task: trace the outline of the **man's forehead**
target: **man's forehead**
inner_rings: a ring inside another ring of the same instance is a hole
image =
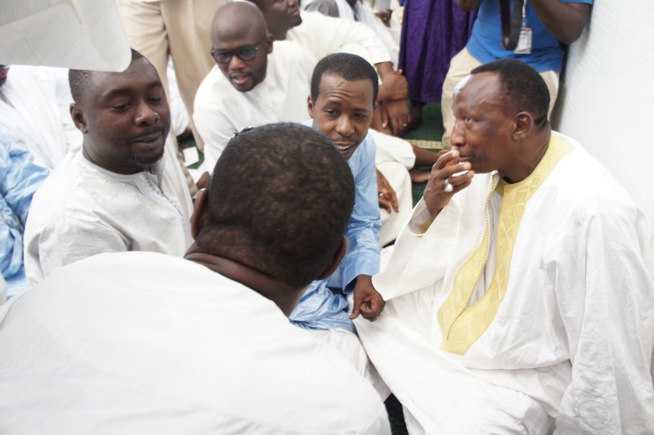
[[[454,100],[460,99],[457,97],[464,97],[468,100],[472,100],[478,102],[493,103],[496,99],[499,103],[499,86],[500,84],[498,74],[484,72],[469,75],[462,80],[455,88],[454,93]]]
[[[337,73],[328,71],[322,75],[319,86],[320,92],[337,92],[345,86],[347,86],[350,91],[355,91],[360,94],[371,93],[374,91],[374,87],[371,81],[367,79],[348,80]]]

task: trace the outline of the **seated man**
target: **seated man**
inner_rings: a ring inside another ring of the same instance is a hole
[[[434,167],[423,198],[395,247],[387,267],[373,278],[373,284],[387,302],[377,322],[356,322],[360,337],[375,367],[403,406],[410,430],[442,434],[516,433],[651,433],[654,426],[654,393],[650,374],[654,336],[654,233],[648,219],[609,172],[573,140],[551,130],[547,117],[550,93],[538,72],[519,60],[505,59],[480,66],[456,89],[454,103],[456,122],[452,137],[453,150],[442,156]]]
[[[550,98],[548,117],[552,110],[557,98],[559,86],[559,74],[562,68],[564,53],[561,48],[561,44],[570,44],[580,37],[588,21],[593,0],[525,0],[522,12],[522,29],[518,46],[508,51],[503,43],[503,24],[501,19],[499,2],[495,0],[457,0],[457,5],[467,13],[479,8],[468,43],[451,61],[442,89],[441,108],[444,127],[443,144],[446,148],[450,148],[450,138],[455,121],[452,110],[453,92],[458,83],[466,77],[475,67],[493,60],[511,58],[522,60],[539,71],[548,87]]]
[[[363,373],[367,372],[368,361],[355,334],[355,329],[351,319],[361,314],[366,317],[378,307],[370,306],[375,291],[371,284],[371,276],[378,272],[380,248],[378,242],[379,216],[375,175],[375,145],[369,131],[378,85],[374,69],[361,57],[345,53],[336,53],[319,60],[312,77],[309,109],[312,119],[307,124],[326,135],[340,151],[350,167],[356,183],[356,197],[355,206],[346,233],[351,245],[344,260],[334,274],[326,280],[313,282],[290,317],[292,323],[309,330],[316,336],[330,342],[352,360]],[[352,314],[349,313],[348,295],[353,295]]]
[[[229,140],[234,134],[246,128],[281,121],[302,122],[308,118],[306,103],[309,92],[309,82],[316,60],[308,50],[289,44],[273,44],[272,35],[269,34],[261,12],[250,2],[232,2],[221,6],[216,12],[211,29],[212,53],[216,64],[202,82],[195,99],[194,122],[205,144],[205,159],[208,168],[213,168]]]
[[[288,323],[287,317],[312,279],[327,276],[338,264],[348,246],[343,234],[354,203],[354,184],[349,168],[330,142],[307,127],[295,124],[263,126],[238,135],[227,147],[214,172],[207,195],[203,191],[196,202],[194,225],[196,240],[183,259],[152,252],[127,252],[98,255],[69,265],[8,302],[0,311],[0,419],[6,433],[171,434],[270,434],[274,433],[391,434],[384,406],[371,387],[332,349],[311,339]],[[326,214],[325,202],[332,205]]]
[[[232,2],[220,7],[215,15],[212,28],[212,50],[217,64],[201,84],[195,102],[194,118],[195,124],[205,143],[205,162],[212,168],[230,137],[244,128],[278,121],[302,122],[309,118],[306,101],[310,93],[310,80],[316,61],[312,54],[302,47],[288,41],[275,41],[273,50],[272,37],[268,33],[263,15],[251,2]],[[407,171],[413,164],[415,158],[408,143],[400,139],[377,133],[375,139],[380,138],[389,145],[378,152],[376,163],[380,171],[378,191],[379,205],[385,208],[382,212],[382,244],[386,244],[395,239],[402,225],[408,218],[412,205],[411,183]]]
[[[33,196],[38,188],[48,175],[49,171],[33,163],[31,154],[17,145],[7,138],[0,135],[0,273],[4,278],[8,286],[6,295],[0,294],[0,304],[4,303],[4,298],[12,296],[26,284],[23,256],[23,239],[25,226]]]
[[[71,114],[76,125],[83,134],[82,149],[68,155],[43,184],[34,197],[25,232],[25,266],[28,282],[34,283],[63,265],[100,253],[138,250],[159,252],[181,256],[192,241],[190,234],[190,195],[179,166],[173,158],[164,158],[170,151],[171,143],[166,144],[170,126],[170,114],[164,91],[155,69],[144,57],[133,50],[132,63],[124,72],[114,73],[70,70],[70,84],[75,103],[71,107]]]

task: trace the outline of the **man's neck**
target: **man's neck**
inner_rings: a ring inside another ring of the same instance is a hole
[[[548,149],[551,136],[551,128],[546,126],[542,131],[535,133],[532,138],[527,139],[531,142],[524,148],[529,152],[522,152],[518,153],[517,161],[520,167],[510,174],[500,172],[500,175],[503,180],[510,184],[522,181],[528,177],[538,166]]]
[[[247,287],[267,298],[273,301],[282,311],[288,318],[300,299],[302,292],[249,266],[230,259],[226,257],[210,254],[205,252],[194,243],[185,254],[184,258],[202,265],[221,275],[222,275]]]

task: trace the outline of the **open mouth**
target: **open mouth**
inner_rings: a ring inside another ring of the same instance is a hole
[[[249,74],[234,74],[230,75],[230,78],[234,84],[239,85],[246,83],[249,77]]]
[[[354,146],[355,145],[351,143],[347,144],[338,143],[334,143],[334,144],[337,148],[339,151],[343,152],[348,150]]]

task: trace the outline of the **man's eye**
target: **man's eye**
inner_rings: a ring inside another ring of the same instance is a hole
[[[254,58],[256,54],[257,50],[256,48],[252,47],[248,48],[244,48],[237,51],[237,56],[242,60],[250,60]]]
[[[130,104],[126,103],[124,104],[118,104],[113,106],[112,109],[118,111],[123,111],[127,109],[129,105]]]

